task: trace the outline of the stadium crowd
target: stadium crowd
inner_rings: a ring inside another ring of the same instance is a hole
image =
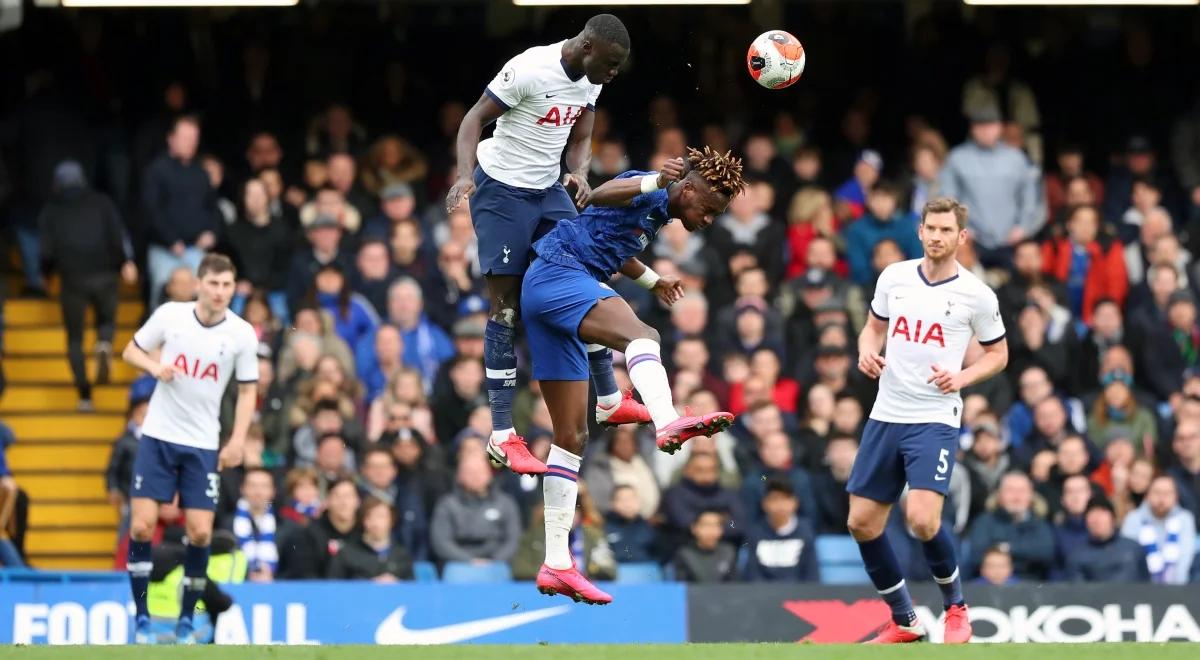
[[[630,143],[601,97],[591,167],[594,186],[629,168],[649,169],[701,142],[742,154],[750,186],[705,235],[668,224],[642,257],[659,273],[680,276],[689,293],[670,309],[621,279],[612,283],[662,336],[676,400],[701,413],[727,409],[739,416],[729,433],[690,441],[678,455],[661,454],[643,428],[594,429],[583,469],[573,553],[590,577],[613,577],[621,563],[658,563],[679,581],[816,581],[816,537],[847,534],[846,482],[876,385],[856,371],[856,339],[877,274],[892,262],[921,256],[915,214],[932,196],[953,195],[969,205],[971,237],[958,260],[998,289],[1012,358],[1005,373],[964,393],[961,444],[945,521],[963,541],[965,571],[989,584],[1050,580],[1198,582],[1196,515],[1200,515],[1200,265],[1200,105],[1174,120],[1167,144],[1133,133],[1115,144],[1075,145],[1039,131],[1038,100],[1029,86],[996,69],[990,60],[961,90],[966,134],[911,120],[900,158],[872,149],[857,107],[845,113],[845,139],[832,146],[797,129],[794,115],[780,114],[769,131],[731,134],[721,125],[684,126],[681,109],[667,96],[652,100],[655,131],[649,143]],[[462,103],[447,102],[433,125],[369,130],[358,106],[329,104],[295,136],[244,127],[245,140],[224,159],[205,149],[211,116],[190,104],[185,84],[167,85],[161,111],[136,133],[129,198],[116,202],[89,181],[89,165],[46,146],[20,181],[38,212],[12,222],[26,261],[26,295],[41,295],[44,263],[61,275],[81,410],[91,410],[80,331],[85,303],[112,310],[120,280],[142,279],[151,305],[195,296],[194,267],[207,250],[229,254],[240,271],[235,308],[260,336],[258,406],[243,467],[223,472],[217,525],[231,532],[248,559],[249,579],[412,579],[414,562],[505,564],[517,579],[532,579],[542,559],[541,480],[491,469],[483,450],[491,428],[481,360],[487,313],[469,209],[441,210]],[[127,431],[114,445],[106,483],[114,507],[127,507],[132,463],[153,381],[141,378],[130,390]],[[552,427],[536,383],[524,380],[513,415],[536,456],[546,460]],[[904,529],[901,501],[892,523],[909,579],[930,579],[915,538]],[[178,534],[179,512],[166,507],[159,533]],[[94,350],[112,353],[111,315]],[[71,139],[64,119],[46,141]],[[1113,162],[1088,162],[1096,151],[1115,152]],[[232,420],[232,393],[222,423]]]

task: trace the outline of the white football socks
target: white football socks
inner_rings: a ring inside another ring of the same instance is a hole
[[[551,568],[558,569],[569,569],[573,564],[569,546],[569,537],[574,521],[578,488],[577,480],[582,458],[556,445],[552,445],[547,462],[548,470],[543,478],[545,542],[545,564]]]
[[[629,374],[634,386],[637,390],[650,413],[656,429],[661,429],[680,417],[674,407],[669,381],[660,357],[660,345],[651,339],[639,338],[629,343],[624,353]]]

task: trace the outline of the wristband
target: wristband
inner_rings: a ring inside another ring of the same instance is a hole
[[[659,190],[658,180],[659,176],[658,174],[649,174],[641,177],[640,192],[644,194],[653,192]]]
[[[657,273],[647,266],[642,274],[633,281],[643,288],[648,290],[652,290],[661,278]]]

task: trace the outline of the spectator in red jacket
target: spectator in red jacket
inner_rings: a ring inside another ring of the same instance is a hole
[[[1100,215],[1094,206],[1078,206],[1068,213],[1067,236],[1048,241],[1043,247],[1043,270],[1066,284],[1069,306],[1074,316],[1090,325],[1093,308],[1100,299],[1109,298],[1122,307],[1129,288],[1122,246],[1119,241],[1099,233]]]
[[[1066,209],[1071,203],[1067,188],[1074,178],[1082,178],[1090,190],[1094,203],[1099,203],[1103,198],[1104,185],[1100,178],[1094,173],[1085,169],[1083,150],[1081,146],[1073,144],[1065,144],[1058,150],[1056,158],[1058,167],[1058,172],[1048,173],[1045,177],[1046,192],[1045,192],[1049,218],[1053,221],[1058,215],[1060,211]]]
[[[814,186],[801,188],[792,198],[788,210],[786,279],[793,279],[803,274],[808,267],[808,248],[813,239],[819,236],[836,241],[839,237],[840,224],[834,214],[832,198],[827,192]],[[849,273],[845,261],[840,259],[835,270],[841,276],[845,277]]]

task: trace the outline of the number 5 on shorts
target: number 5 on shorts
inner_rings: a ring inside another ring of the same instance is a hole
[[[938,462],[937,471],[938,475],[935,475],[935,480],[942,481],[946,479],[946,474],[949,468],[948,459],[947,461],[949,450],[944,448],[940,450]]]
[[[207,473],[208,488],[205,492],[205,496],[214,500],[214,503],[218,498],[219,494],[220,478],[218,473]]]

